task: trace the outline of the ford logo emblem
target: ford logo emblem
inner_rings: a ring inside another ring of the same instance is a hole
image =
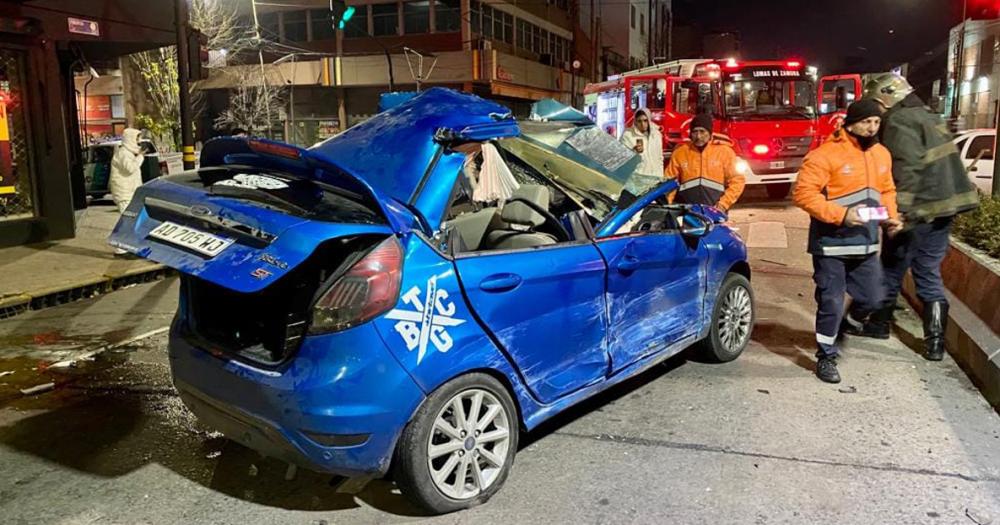
[[[206,217],[212,215],[212,211],[205,206],[199,205],[194,205],[196,206],[191,206],[189,210],[191,215],[199,217]]]

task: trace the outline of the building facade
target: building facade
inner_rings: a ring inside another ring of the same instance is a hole
[[[67,0],[29,0],[0,3],[0,246],[20,245],[72,237],[75,233],[75,210],[86,206],[83,166],[81,121],[86,120],[94,128],[114,131],[116,110],[111,98],[96,100],[84,110],[77,104],[90,99],[76,93],[75,78],[77,74],[117,63],[118,57],[129,53],[172,44],[175,40],[173,2],[140,2],[133,0],[106,0],[96,10],[91,3]]]
[[[1000,29],[1000,18],[991,20],[970,20],[951,29],[949,40],[947,69],[948,73],[946,94],[944,104],[945,115],[955,120],[957,129],[992,128],[996,126],[998,99],[1000,95]],[[953,110],[953,100],[958,97],[957,115]],[[958,90],[955,81],[956,67],[958,71]]]
[[[217,68],[198,87],[208,92],[209,116],[223,110],[240,74],[234,74],[234,68],[261,68],[269,85],[282,86],[284,106],[275,112],[275,127],[268,133],[273,137],[309,146],[375,114],[380,94],[391,90],[409,91],[435,86],[459,89],[502,102],[519,115],[527,115],[532,102],[546,97],[568,102],[591,80],[595,58],[591,41],[576,23],[575,5],[566,0],[509,2],[470,0],[436,0],[406,1],[368,0],[347,2],[356,10],[342,32],[332,26],[328,0],[302,0],[299,7],[257,5],[258,28],[266,49],[261,67],[256,53],[241,65]],[[203,130],[211,129],[210,120],[198,127]],[[250,12],[243,13],[252,28]]]

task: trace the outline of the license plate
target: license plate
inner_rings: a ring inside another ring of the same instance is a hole
[[[770,163],[770,169],[784,169],[785,167],[785,162],[783,161],[773,161],[771,162]]]
[[[191,227],[165,221],[152,230],[149,235],[150,237],[186,248],[209,257],[214,257],[234,242],[234,239],[222,237],[200,231]]]

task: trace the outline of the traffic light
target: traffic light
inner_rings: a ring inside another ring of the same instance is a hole
[[[342,2],[331,2],[331,19],[335,28],[339,30],[343,30],[346,24],[353,16],[356,10],[355,6],[347,6]]]

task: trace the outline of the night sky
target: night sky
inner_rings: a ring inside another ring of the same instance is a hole
[[[743,59],[757,59],[795,57],[818,67],[822,73],[883,71],[888,66],[916,59],[947,39],[949,29],[961,20],[961,0],[844,0],[836,1],[814,0],[674,0],[676,23],[693,22],[705,31],[737,31],[741,34]]]

